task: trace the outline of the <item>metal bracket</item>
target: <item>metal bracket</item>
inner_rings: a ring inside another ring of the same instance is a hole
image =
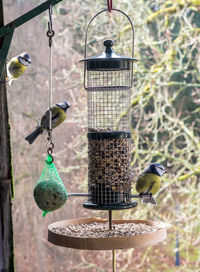
[[[89,197],[90,195],[91,194],[83,193],[71,193],[67,195],[70,197]]]
[[[4,67],[6,63],[7,56],[10,46],[14,31],[14,28],[12,31],[4,36],[2,45],[0,51],[0,80],[1,78]]]
[[[0,78],[1,80],[3,70],[5,65],[6,60],[10,46],[12,39],[13,34],[15,29],[16,28],[27,22],[40,14],[46,10],[49,9],[50,5],[53,6],[64,0],[48,0],[40,5],[21,16],[17,18],[8,24],[0,28],[0,38],[3,38],[2,47],[1,45],[0,52]]]

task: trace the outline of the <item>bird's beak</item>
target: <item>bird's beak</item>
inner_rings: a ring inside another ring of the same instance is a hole
[[[164,170],[164,173],[168,173],[168,171],[166,170]]]

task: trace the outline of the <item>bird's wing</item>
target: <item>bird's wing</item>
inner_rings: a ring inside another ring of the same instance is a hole
[[[52,112],[52,128],[56,127],[56,125],[59,119],[59,117],[61,113],[58,107],[53,107]],[[48,109],[42,117],[41,120],[41,127],[44,129],[48,129],[49,127],[49,111]]]
[[[152,181],[149,187],[149,188],[146,193],[148,193],[146,194],[150,193],[155,183],[155,181]]]
[[[136,182],[138,182],[145,174],[143,171],[142,173],[138,175]]]
[[[61,115],[63,110],[57,106],[55,106],[54,108],[53,106],[52,117],[52,127],[54,128],[58,126],[61,122],[60,123],[61,119]]]
[[[136,181],[136,188],[137,192],[142,193],[143,193],[148,189],[147,184],[147,180],[144,173],[143,173],[139,175]]]
[[[60,113],[59,112],[53,115],[52,116],[52,121],[59,117]]]
[[[47,128],[46,124],[47,126],[49,122],[49,111],[46,111],[44,115],[42,116],[41,121],[41,127],[43,128]]]

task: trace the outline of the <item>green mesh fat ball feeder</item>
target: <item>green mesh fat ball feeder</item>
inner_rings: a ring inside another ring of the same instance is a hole
[[[44,166],[43,171],[34,189],[34,198],[36,203],[40,209],[44,211],[43,215],[44,217],[46,213],[54,211],[62,207],[65,203],[68,197],[67,191],[53,162],[53,158],[51,155],[47,155]]]

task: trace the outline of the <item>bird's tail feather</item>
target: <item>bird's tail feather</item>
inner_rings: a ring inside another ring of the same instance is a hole
[[[25,138],[25,140],[29,142],[29,144],[32,144],[39,135],[43,133],[43,132],[42,128],[38,126],[34,131]]]
[[[142,204],[146,204],[150,203],[154,205],[157,205],[155,198],[152,196],[148,198],[145,197],[144,199],[143,197],[141,202]]]

